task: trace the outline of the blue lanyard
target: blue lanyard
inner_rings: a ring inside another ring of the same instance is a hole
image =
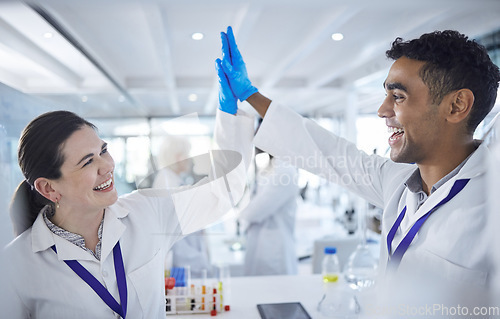
[[[387,236],[387,243],[389,259],[387,269],[395,270],[398,268],[402,258],[411,243],[423,224],[430,215],[442,205],[448,202],[464,188],[470,179],[460,179],[455,182],[448,195],[423,216],[418,219],[407,234],[403,239],[391,256],[392,242],[406,212],[406,205],[402,210]]]
[[[113,253],[115,270],[120,299],[123,305],[120,305],[102,284],[86,269],[76,260],[64,260],[65,263],[82,279],[92,288],[111,309],[125,319],[127,310],[127,288],[124,267],[120,246],[118,241],[113,249]],[[51,246],[51,247],[57,255],[57,251],[55,245]]]

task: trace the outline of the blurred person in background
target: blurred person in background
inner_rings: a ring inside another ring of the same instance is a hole
[[[157,170],[152,187],[155,188],[173,188],[189,184],[193,180],[192,175],[192,159],[189,157],[191,148],[191,144],[188,138],[181,136],[175,136],[172,135],[164,137],[157,156]],[[167,254],[165,264],[165,269],[170,269],[173,267],[184,267],[189,266],[192,278],[201,278],[204,268],[209,276],[212,272],[210,261],[208,248],[204,229],[194,233],[190,234],[176,242]]]
[[[296,214],[299,191],[297,183],[298,174],[296,168],[256,148],[256,157],[262,158],[267,157],[263,167],[260,167],[257,173],[255,194],[250,200],[249,204],[241,211],[239,219],[247,223],[246,234],[246,248],[244,270],[244,275],[288,275],[297,274],[298,261],[296,256],[294,235]]]

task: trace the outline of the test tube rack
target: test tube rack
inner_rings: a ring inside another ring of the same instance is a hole
[[[204,285],[198,286],[189,283],[190,280],[186,280],[186,274],[184,268],[173,268],[171,272],[171,277],[175,279],[175,287],[172,289],[166,289],[166,294],[165,298],[166,302],[166,315],[184,314],[209,313],[215,315],[224,311],[229,311],[229,305],[224,305],[224,296],[222,282],[220,282],[212,287]]]
[[[223,295],[221,294],[215,289],[210,293],[200,293],[200,287],[198,287],[198,293],[186,293],[184,287],[177,287],[167,292],[169,293],[165,296],[166,300],[166,311],[167,315],[172,314],[184,314],[207,313],[218,313],[229,310],[228,306],[224,306],[223,301]]]

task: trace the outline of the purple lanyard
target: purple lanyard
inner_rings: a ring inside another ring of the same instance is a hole
[[[76,260],[64,260],[65,263],[82,279],[92,288],[111,309],[125,319],[127,310],[127,289],[126,280],[123,261],[119,241],[113,249],[113,253],[115,270],[120,299],[123,305],[120,305],[102,284],[87,270]],[[57,255],[57,251],[55,245],[51,246],[51,247]]]
[[[448,202],[464,188],[470,179],[460,179],[455,182],[448,195],[431,209],[431,210],[421,217],[420,217],[400,243],[392,255],[391,256],[392,242],[406,212],[406,205],[402,210],[387,236],[387,243],[389,260],[387,268],[394,271],[398,268],[402,258],[414,238],[423,224],[430,215],[442,205]]]

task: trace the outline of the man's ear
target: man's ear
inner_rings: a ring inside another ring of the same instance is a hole
[[[450,105],[448,114],[447,115],[447,120],[452,123],[458,123],[466,119],[470,113],[471,110],[474,103],[474,95],[472,91],[468,89],[460,89],[450,94],[448,103]]]
[[[35,180],[34,185],[35,189],[43,196],[49,200],[53,202],[56,202],[60,197],[59,193],[52,187],[52,181],[46,178],[40,177]]]

